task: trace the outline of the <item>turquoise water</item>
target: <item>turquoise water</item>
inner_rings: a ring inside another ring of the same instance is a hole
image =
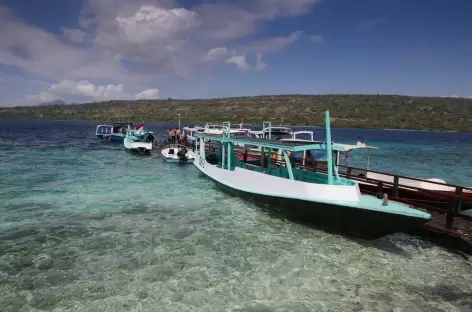
[[[102,142],[94,137],[95,124],[72,122],[10,122],[0,121],[0,311],[429,311],[472,311],[472,274],[470,258],[404,234],[394,235],[372,242],[348,238],[290,222],[272,215],[255,205],[223,193],[193,167],[165,163],[156,155],[141,157],[125,152],[121,146]],[[355,143],[359,138],[381,148],[371,156],[374,168],[417,176],[442,178],[454,183],[472,185],[471,134],[354,130],[334,129],[333,140]],[[155,124],[148,126],[157,133],[169,126]],[[349,161],[357,161],[353,155]]]

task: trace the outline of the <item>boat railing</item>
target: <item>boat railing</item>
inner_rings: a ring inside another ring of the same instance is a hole
[[[340,171],[339,175],[345,178],[372,185],[372,188],[364,188],[363,192],[369,194],[376,196],[380,196],[385,193],[393,200],[405,203],[415,207],[424,209],[430,212],[434,212],[433,219],[427,226],[437,230],[442,230],[451,234],[472,239],[472,228],[469,226],[472,221],[472,214],[468,214],[460,213],[465,211],[463,208],[464,204],[468,204],[472,205],[472,197],[464,196],[464,193],[472,192],[472,188],[451,184],[437,182],[424,179],[414,178],[371,170],[339,165],[339,167],[344,167],[346,171]],[[406,184],[399,182],[402,180],[412,180],[420,182],[436,184],[449,187],[455,191],[449,192],[441,190],[431,190],[411,185]],[[354,175],[351,173],[356,170],[375,173],[392,178],[392,182],[370,178],[366,175],[362,176]],[[414,191],[429,197],[428,203],[422,200],[403,197],[401,193],[401,189]],[[312,171],[327,173],[327,169],[311,164],[309,165],[300,165],[299,168]],[[435,201],[438,205],[430,205]],[[468,222],[468,226],[463,224]],[[439,203],[445,203],[440,206]]]
[[[354,170],[373,173],[384,175],[387,175],[404,179],[432,184],[449,187],[455,188],[458,187],[457,185],[425,179],[412,177],[409,177],[396,174],[391,174],[374,170],[370,169],[360,168],[344,165],[338,165],[338,167],[345,169],[345,171],[347,175],[351,175],[352,171]],[[472,192],[472,188],[464,187],[461,186],[462,188],[471,190]]]

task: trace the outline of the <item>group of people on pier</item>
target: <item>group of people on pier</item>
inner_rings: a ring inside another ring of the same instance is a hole
[[[170,144],[176,144],[181,142],[180,131],[180,129],[176,128],[174,129],[170,129],[167,131],[168,135],[168,137],[167,142]]]
[[[194,148],[194,144],[188,141],[188,137],[184,132],[184,135],[181,135],[181,133],[180,129],[176,128],[174,129],[169,129],[167,132],[168,136],[166,140],[164,141],[164,145],[171,144],[179,144],[184,145],[188,147]]]

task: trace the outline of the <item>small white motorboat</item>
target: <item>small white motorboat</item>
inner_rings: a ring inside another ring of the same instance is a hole
[[[184,145],[174,144],[172,144],[165,147],[161,150],[161,154],[162,154],[166,162],[182,163],[183,164],[189,163],[193,163],[195,158],[195,154],[193,150]]]

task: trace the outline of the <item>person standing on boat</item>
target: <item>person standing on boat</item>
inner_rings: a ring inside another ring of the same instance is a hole
[[[146,139],[146,142],[150,143],[154,143],[154,137],[152,133],[149,133]]]
[[[175,136],[174,130],[172,129],[170,130],[169,131],[169,142],[170,144],[174,144]]]
[[[172,131],[171,129],[167,129],[167,139],[165,143],[165,145],[173,143],[172,142],[172,135],[171,131]]]
[[[180,143],[181,142],[180,133],[180,129],[176,128],[175,130],[176,140],[177,138],[177,143]]]

